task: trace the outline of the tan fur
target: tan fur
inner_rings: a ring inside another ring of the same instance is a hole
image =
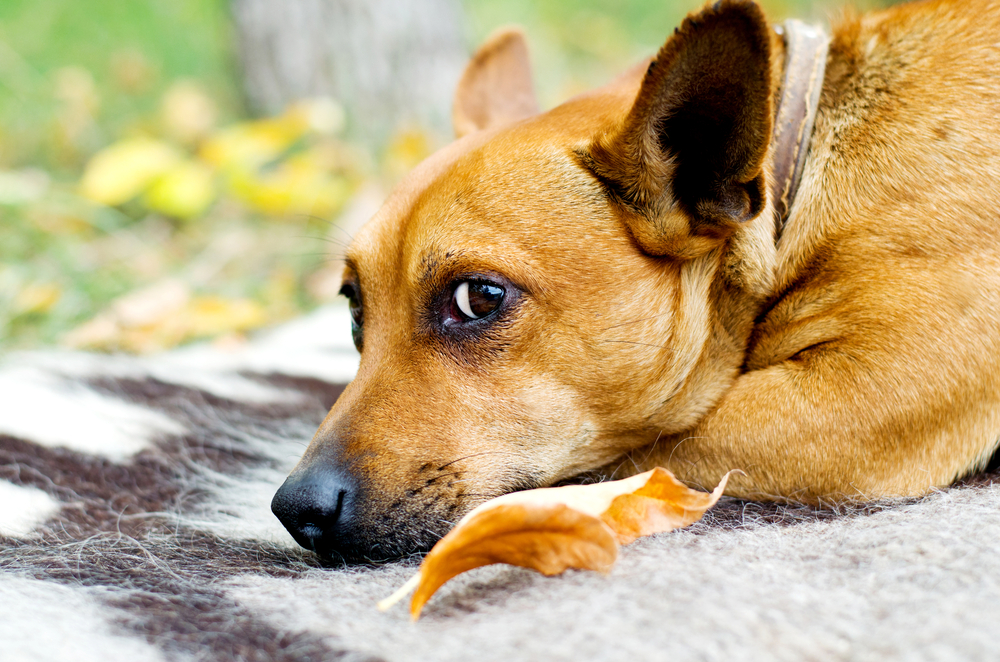
[[[418,167],[357,237],[349,253],[346,280],[359,283],[364,307],[364,347],[359,374],[333,408],[301,463],[340,463],[363,477],[371,512],[390,513],[379,535],[391,537],[401,521],[448,522],[488,497],[602,468],[615,476],[660,465],[693,484],[711,486],[729,469],[744,470],[727,491],[738,496],[822,501],[922,494],[982,465],[1000,439],[1000,5],[993,0],[930,1],[844,20],[834,31],[811,150],[786,229],[776,247],[770,200],[754,200],[771,176],[766,140],[782,67],[781,41],[762,28],[756,7],[732,0],[695,14],[667,43],[649,75],[643,65],[608,86],[536,116],[500,126],[490,119]],[[739,114],[740,167],[719,171],[721,197],[744,204],[687,203],[669,184],[686,161],[651,144],[642,120],[678,101],[653,89],[669,77],[669,57],[699,73],[716,51],[691,44],[712,23],[733,27],[734,63],[752,55],[766,70],[740,74],[755,107]],[[461,278],[500,275],[519,290],[514,311],[476,336],[457,341],[435,327],[433,306]],[[490,69],[508,89],[531,89],[522,67]],[[455,108],[486,104],[483,86],[465,81]],[[473,64],[481,69],[490,54],[479,54]],[[444,465],[448,476],[427,477]]]

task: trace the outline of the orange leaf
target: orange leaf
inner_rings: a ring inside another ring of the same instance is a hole
[[[456,575],[481,566],[502,563],[534,569],[546,575],[556,575],[571,567],[607,572],[617,558],[617,545],[611,532],[597,519],[561,504],[547,504],[542,506],[502,505],[483,511],[444,537],[425,558],[420,570],[421,581],[411,603],[411,615],[416,620],[423,606],[439,587]]]
[[[385,611],[416,587],[411,604],[411,616],[416,619],[427,601],[448,580],[471,569],[496,563],[504,563],[534,569],[546,575],[558,574],[569,568],[589,569],[607,572],[616,560],[618,544],[626,544],[640,537],[683,527],[695,522],[722,496],[729,473],[711,494],[687,488],[666,469],[658,468],[623,480],[594,484],[530,490],[505,495],[484,503],[465,516],[452,531],[440,540],[425,558],[417,575],[392,596],[378,604]]]
[[[662,468],[657,468],[643,475],[649,475],[647,482],[633,493],[617,496],[606,511],[601,515],[601,519],[614,531],[618,544],[627,544],[641,537],[684,527],[698,521],[706,511],[714,505],[722,495],[730,474],[726,474],[713,492],[708,493],[692,490],[676,479],[672,473]]]

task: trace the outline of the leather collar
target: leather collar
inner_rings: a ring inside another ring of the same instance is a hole
[[[772,137],[773,153],[772,187],[771,193],[775,211],[775,242],[779,240],[789,215],[799,183],[808,151],[825,71],[829,39],[822,29],[790,18],[781,26],[776,26],[775,31],[784,38],[786,49],[784,75]]]

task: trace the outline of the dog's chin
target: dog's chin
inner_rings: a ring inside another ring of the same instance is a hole
[[[424,534],[417,537],[400,535],[369,540],[357,540],[347,543],[319,544],[312,546],[312,550],[321,558],[324,564],[336,566],[381,564],[398,560],[408,557],[426,554],[443,535]]]
[[[295,537],[298,543],[321,557],[326,564],[349,565],[383,563],[428,552],[451,528],[451,523],[441,518],[426,518],[401,515],[393,517],[383,512],[370,517],[363,516],[347,527],[337,526],[331,531],[310,539]]]

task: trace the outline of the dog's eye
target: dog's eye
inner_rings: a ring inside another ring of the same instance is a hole
[[[352,333],[352,339],[358,351],[361,351],[363,343],[363,310],[359,294],[355,286],[351,283],[345,283],[340,290],[340,294],[348,298],[351,317]]]
[[[503,299],[505,292],[503,288],[495,284],[481,281],[461,281],[454,290],[453,303],[462,317],[467,320],[474,320],[488,316],[499,307]]]

